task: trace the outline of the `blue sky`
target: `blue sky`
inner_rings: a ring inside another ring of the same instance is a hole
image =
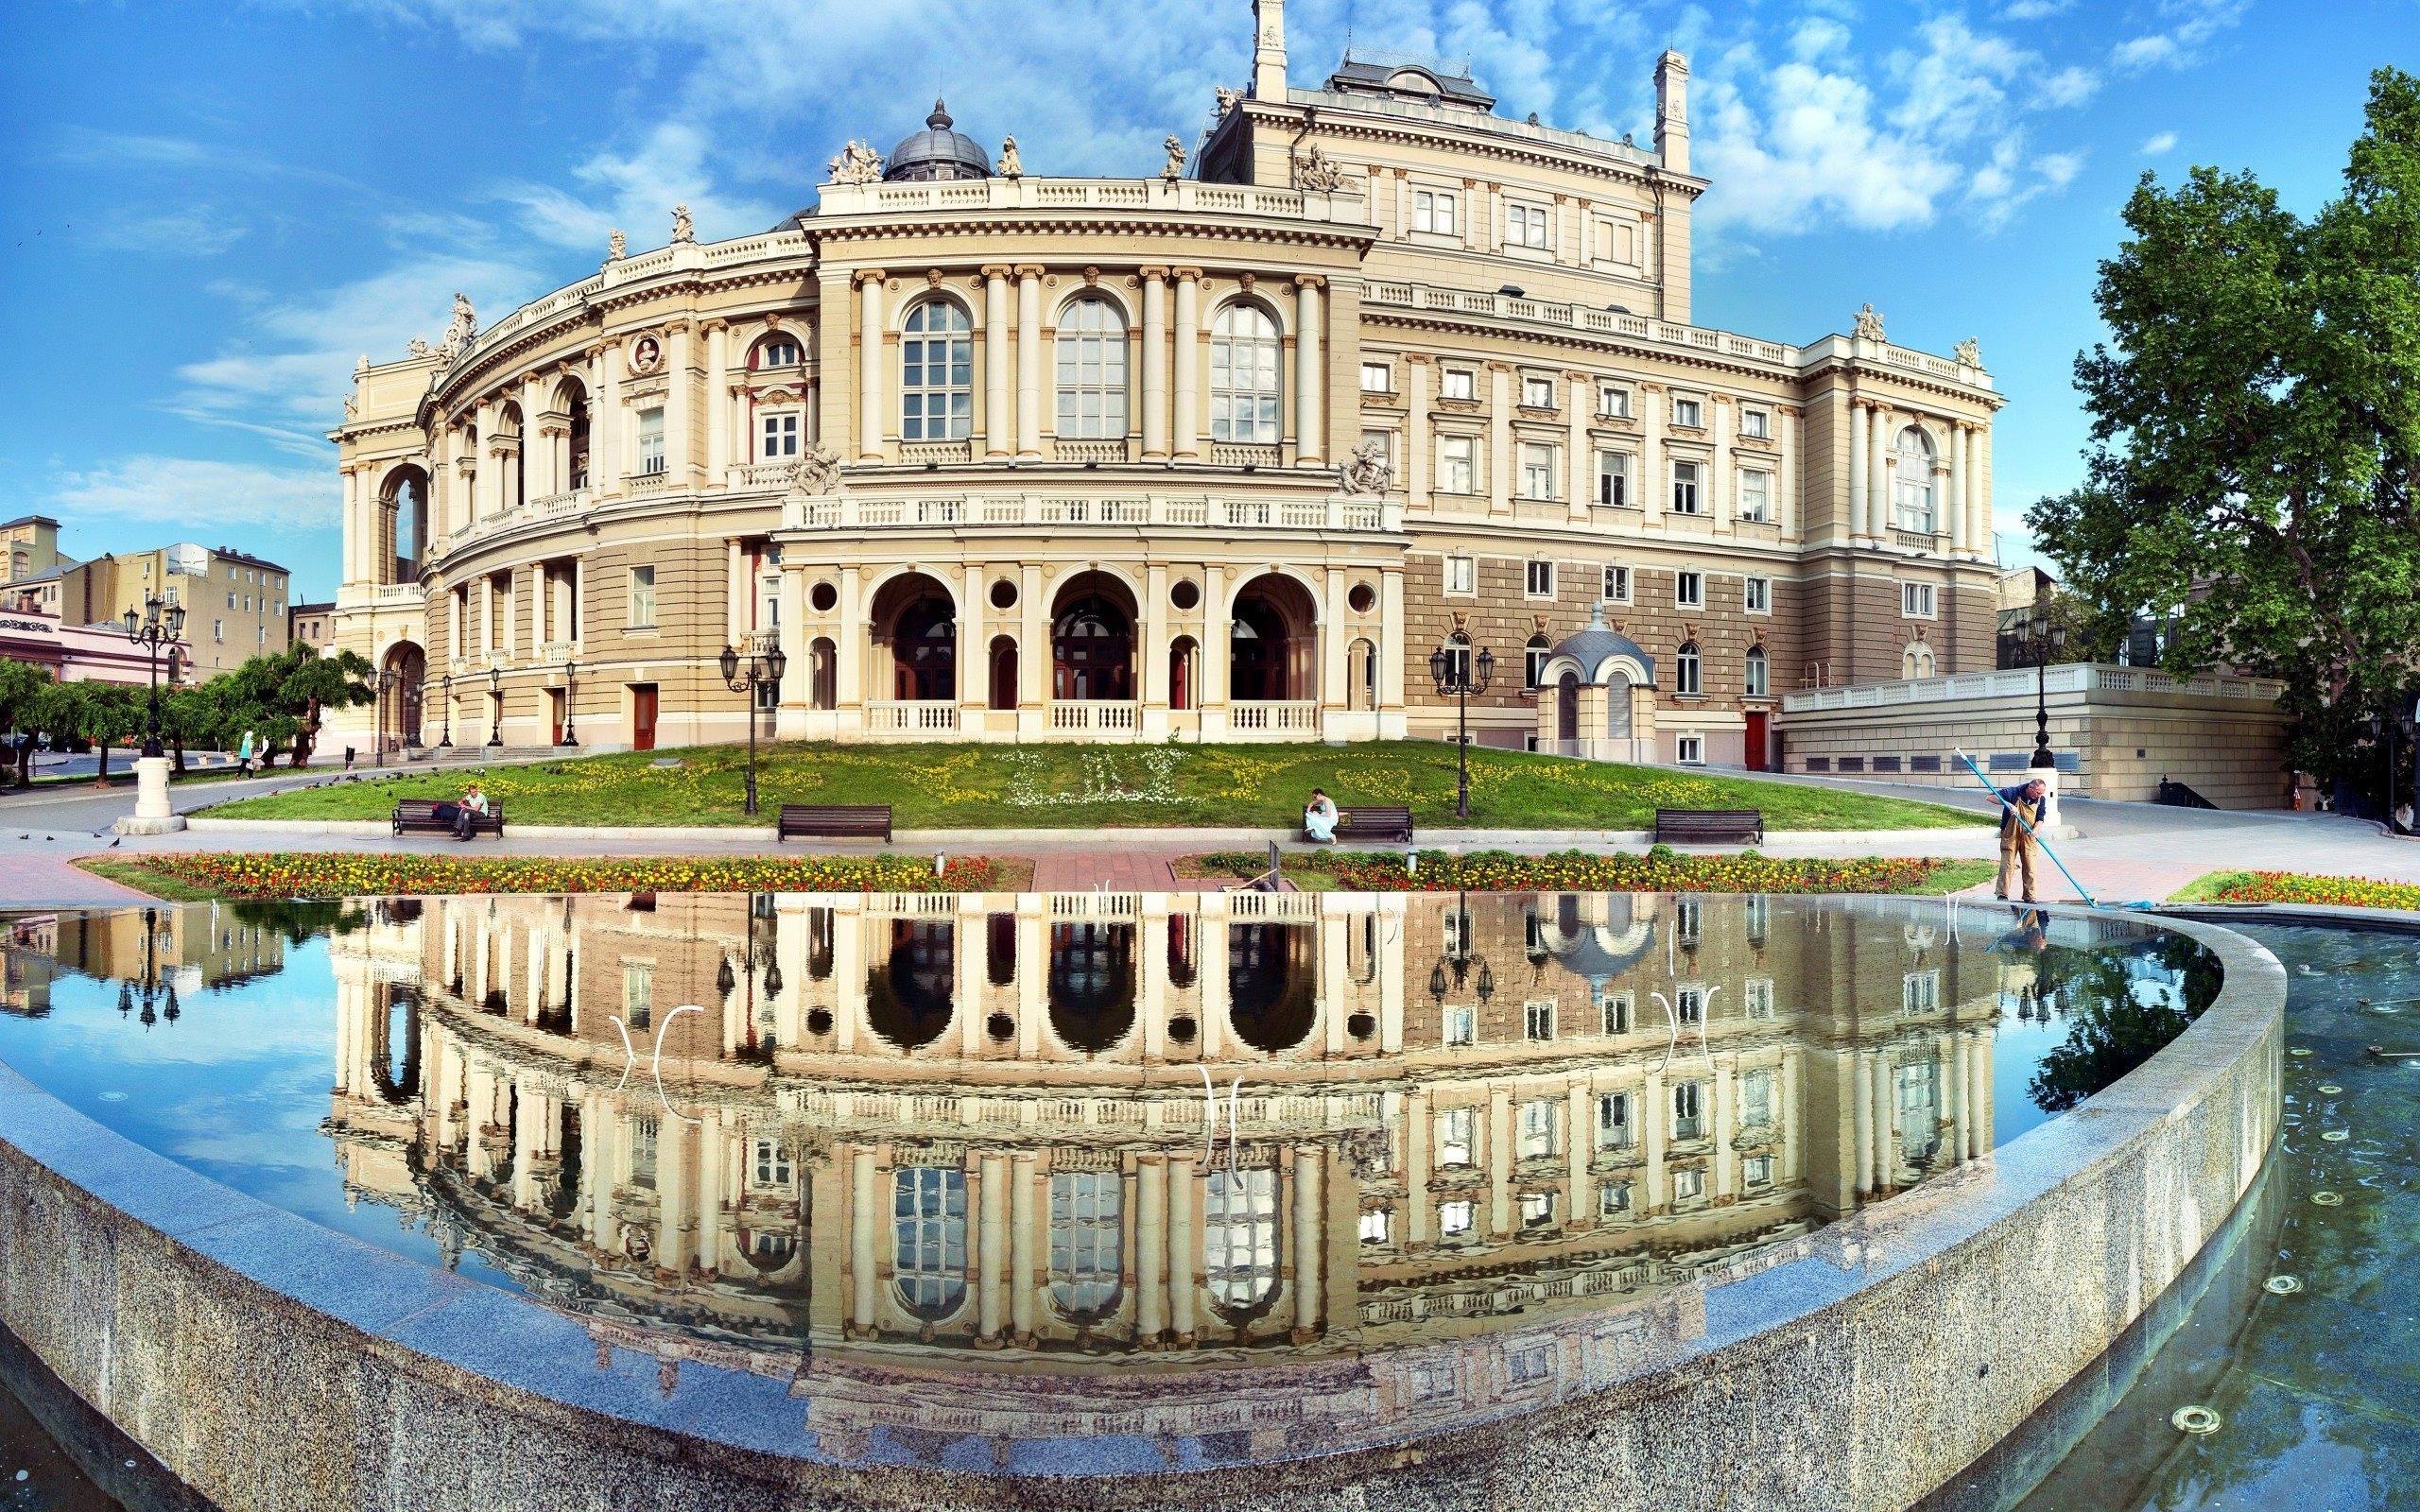
[[[439,335],[453,289],[468,291],[484,321],[594,268],[616,225],[637,251],[668,239],[670,205],[685,199],[704,239],[758,232],[810,199],[823,163],[850,136],[892,143],[944,92],[961,128],[990,142],[1013,131],[1028,173],[1152,173],[1162,135],[1201,129],[1216,84],[1245,81],[1251,26],[1246,0],[1070,0],[1063,4],[928,0],[912,6],[684,0],[315,0],[311,3],[155,7],[100,3],[16,7],[0,79],[0,301],[16,359],[0,368],[0,519],[35,509],[61,517],[75,556],[189,539],[240,546],[295,568],[298,598],[333,593],[338,551],[332,425],[355,356],[394,357],[412,335]],[[1871,300],[1897,342],[1940,352],[1973,335],[2008,397],[1994,455],[2003,555],[2022,559],[2024,505],[2075,482],[2084,427],[2068,382],[2074,353],[2097,336],[2090,287],[2135,177],[2205,163],[2254,170],[2304,211],[2334,194],[2372,67],[2420,56],[2420,0],[2257,5],[2248,0],[2005,0],[1964,7],[1785,0],[1707,7],[1580,0],[1293,0],[1287,18],[1296,80],[1322,78],[1346,44],[1469,60],[1506,114],[1649,139],[1653,56],[1668,43],[1691,56],[1695,166],[1714,182],[1699,212],[1697,321],[1799,342],[1841,328]]]

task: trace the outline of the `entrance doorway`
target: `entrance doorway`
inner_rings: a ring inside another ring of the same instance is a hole
[[[558,746],[562,745],[565,719],[566,693],[562,689],[549,689],[548,693],[550,728],[549,744]]]
[[[654,683],[631,685],[633,750],[651,750],[655,748],[658,715],[658,687]]]
[[[1765,711],[1751,711],[1746,713],[1745,761],[1747,769],[1755,773],[1769,770],[1769,732],[1770,713]]]

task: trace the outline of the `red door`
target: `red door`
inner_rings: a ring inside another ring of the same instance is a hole
[[[658,710],[658,688],[651,683],[631,686],[632,705],[632,748],[636,750],[650,750],[655,748]]]
[[[1769,769],[1769,713],[1762,711],[1751,711],[1746,713],[1745,763],[1748,770],[1761,772]]]

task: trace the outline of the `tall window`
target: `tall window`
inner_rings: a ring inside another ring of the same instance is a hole
[[[1520,449],[1520,490],[1523,499],[1547,500],[1555,497],[1554,482],[1557,472],[1557,449],[1550,444],[1524,443]]]
[[[1701,695],[1701,658],[1697,643],[1689,642],[1683,644],[1676,658],[1675,679],[1675,694],[1681,696],[1696,696]]]
[[[903,441],[964,439],[971,435],[972,397],[971,328],[965,312],[954,302],[939,299],[923,301],[909,311],[903,330],[901,434]]]
[[[641,410],[638,417],[638,438],[639,472],[640,475],[660,475],[666,472],[665,411],[659,407]]]
[[[1469,494],[1476,491],[1476,438],[1444,435],[1438,439],[1437,490],[1447,493]]]
[[[1627,454],[1611,451],[1599,451],[1596,455],[1596,502],[1599,507],[1625,507],[1629,506],[1629,482],[1630,461]]]
[[[1928,438],[1920,427],[1910,426],[1901,433],[1897,445],[1897,461],[1893,487],[1895,527],[1927,534],[1934,531],[1933,447]]]
[[[1544,206],[1507,205],[1506,242],[1510,245],[1543,249],[1549,246],[1550,212]]]
[[[1631,1097],[1628,1092],[1610,1092],[1598,1095],[1595,1143],[1599,1149],[1626,1148],[1634,1143],[1634,1125],[1632,1116]]]
[[[1743,610],[1749,613],[1771,613],[1771,578],[1753,575],[1745,577],[1743,593]]]
[[[1076,301],[1063,311],[1057,334],[1057,435],[1077,438],[1124,438],[1127,433],[1127,332],[1124,318],[1105,299],[1088,298]]]
[[[1768,522],[1771,518],[1771,472],[1759,470],[1742,471],[1738,476],[1739,518],[1751,522]]]
[[[1741,1105],[1740,1121],[1743,1125],[1752,1127],[1771,1124],[1772,1120],[1773,1073],[1769,1070],[1756,1070],[1745,1074],[1741,1080]]]
[[[1531,637],[1525,648],[1525,687],[1534,690],[1541,686],[1544,669],[1551,657],[1551,647],[1546,637],[1542,634]]]
[[[927,1318],[941,1318],[956,1310],[965,1291],[966,1238],[966,1185],[963,1172],[955,1168],[914,1166],[899,1168],[894,1174],[895,1278],[901,1300],[910,1311]]]
[[[655,567],[650,565],[631,568],[628,628],[650,628],[654,627],[656,613]]]
[[[1254,444],[1273,444],[1279,440],[1279,340],[1273,321],[1259,306],[1232,302],[1220,310],[1214,323],[1211,349],[1211,418],[1213,440]]]
[[[1606,564],[1602,570],[1601,598],[1608,601],[1625,603],[1630,601],[1632,594],[1630,570],[1627,565]]]
[[[1555,1116],[1560,1099],[1538,1099],[1519,1103],[1517,1109],[1517,1154],[1519,1159],[1527,1160],[1552,1157],[1561,1151]]]
[[[1674,462],[1672,470],[1671,507],[1674,513],[1692,515],[1700,513],[1699,492],[1701,469],[1699,464],[1692,462]]]
[[[1276,1285],[1277,1270],[1274,1173],[1265,1168],[1236,1171],[1213,1170],[1206,1184],[1204,1254],[1205,1281],[1218,1306],[1236,1311],[1251,1310],[1268,1297]]]
[[[1443,559],[1443,591],[1449,593],[1466,594],[1476,593],[1476,559],[1468,557],[1449,556]]]
[[[1554,561],[1534,559],[1526,563],[1525,591],[1528,597],[1551,599],[1555,597],[1557,590],[1556,569]]]
[[[1436,1114],[1437,1164],[1441,1167],[1467,1166],[1473,1163],[1474,1108],[1465,1106],[1441,1109]]]
[[[771,461],[795,458],[799,454],[801,414],[795,411],[768,412],[760,416],[761,460]]]
[[[1678,608],[1703,608],[1704,604],[1703,574],[1696,571],[1680,571],[1675,573],[1675,603]]]
[[[1450,191],[1417,190],[1413,196],[1412,231],[1447,235],[1457,234],[1456,196]]]
[[[1115,1304],[1119,1292],[1123,1180],[1114,1172],[1055,1173],[1050,1179],[1050,1296],[1060,1312],[1074,1319],[1093,1319],[1105,1314]]]
[[[1754,647],[1749,652],[1745,663],[1745,696],[1751,697],[1764,697],[1769,696],[1769,663],[1767,655],[1761,647]]]

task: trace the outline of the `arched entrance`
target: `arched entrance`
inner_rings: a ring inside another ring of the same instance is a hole
[[[1579,699],[1580,679],[1575,671],[1565,670],[1556,685],[1556,739],[1560,742],[1573,742],[1579,738]]]
[[[994,637],[990,645],[990,686],[989,708],[997,711],[1014,711],[1019,703],[1017,645],[1012,637],[1002,635]]]
[[[882,962],[870,969],[866,991],[868,1025],[877,1037],[904,1051],[912,1051],[939,1040],[954,1016],[956,927],[952,921],[901,919],[890,920],[890,949]]]
[[[886,582],[875,596],[872,616],[873,654],[878,686],[887,684],[894,700],[948,702],[956,700],[958,631],[954,600],[941,582],[924,574],[908,574]],[[879,677],[887,657],[890,677]]]
[[[1198,707],[1197,672],[1199,647],[1191,636],[1179,636],[1171,645],[1169,651],[1169,709],[1177,711],[1189,711]]]
[[[1266,573],[1246,584],[1236,599],[1231,627],[1230,699],[1244,702],[1308,701],[1317,698],[1317,610],[1307,589],[1292,578]]]
[[[428,484],[425,472],[416,465],[405,465],[390,472],[380,487],[381,528],[387,546],[380,563],[383,582],[396,584],[417,583],[420,565],[424,558],[428,531]]]
[[[1134,697],[1133,651],[1136,610],[1132,596],[1123,582],[1107,573],[1088,572],[1074,576],[1056,595],[1052,626],[1052,698],[1059,701],[1132,701]]]
[[[556,390],[555,407],[565,416],[563,448],[551,471],[550,482],[557,492],[583,489],[589,485],[591,419],[585,388],[577,379],[566,377]]]
[[[425,653],[419,644],[406,641],[391,645],[381,661],[379,730],[389,749],[421,744]]]

